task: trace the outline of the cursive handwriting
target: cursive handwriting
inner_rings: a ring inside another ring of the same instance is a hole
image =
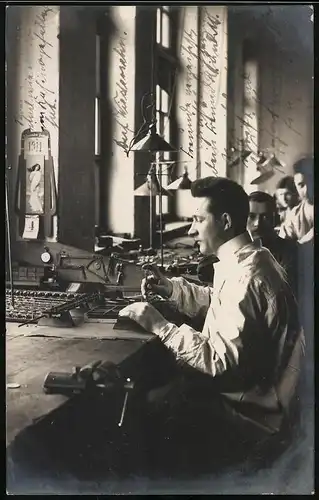
[[[192,117],[196,115],[197,114],[193,111],[197,107],[193,104],[195,103],[188,102],[183,106],[179,106],[179,109],[184,112],[185,112],[187,121],[188,137],[188,151],[186,151],[183,147],[179,148],[192,158],[194,158],[194,141],[195,139],[194,134],[194,130],[192,122]],[[181,128],[180,127],[180,132],[183,133],[185,129]]]
[[[200,47],[200,53],[202,84],[200,87],[200,98],[201,102],[199,116],[199,138],[202,144],[210,155],[209,160],[204,160],[205,165],[209,167],[212,171],[213,175],[219,175],[216,166],[218,150],[216,138],[217,134],[216,125],[216,108],[217,104],[216,87],[216,80],[220,73],[217,63],[218,55],[220,49],[218,41],[219,27],[222,23],[218,15],[211,15],[208,9],[203,8],[203,26]],[[203,100],[203,92],[206,87],[207,102]]]
[[[32,67],[28,65],[26,80],[27,99],[23,99],[20,103],[19,117],[15,118],[15,122],[20,124],[22,127],[26,123],[29,128],[32,129],[34,121],[35,110],[34,99],[34,92],[33,81],[34,79]],[[24,113],[24,107],[26,107],[26,111]]]
[[[55,96],[55,92],[51,90],[48,86],[47,66],[48,60],[53,59],[48,52],[53,46],[47,39],[47,17],[49,12],[53,12],[53,9],[49,7],[44,7],[36,17],[34,24],[34,29],[33,33],[35,40],[38,40],[38,44],[39,54],[37,60],[40,70],[39,76],[35,79],[35,88],[38,90],[35,99],[40,109],[40,120],[43,124],[47,123],[56,128],[58,128],[57,117],[57,100]]]
[[[35,16],[33,27],[30,31],[31,36],[31,40],[37,42],[33,50],[34,59],[36,63],[35,67],[29,64],[26,79],[26,84],[27,98],[22,101],[26,108],[24,111],[20,106],[18,118],[14,118],[16,122],[23,126],[27,125],[32,131],[39,121],[43,128],[48,124],[55,128],[58,128],[57,109],[57,100],[55,91],[50,88],[48,77],[48,62],[53,59],[49,52],[54,48],[52,43],[48,39],[47,28],[48,14],[54,10],[49,7],[43,7],[39,13]]]
[[[277,113],[261,100],[256,89],[252,88],[251,82],[248,73],[242,73],[242,78],[246,79],[247,85],[247,89],[249,89],[250,99],[268,112],[273,120],[280,119],[287,127],[289,129],[297,135],[299,136],[303,135],[299,131],[293,128],[292,124],[293,120],[288,117],[287,119],[281,116]],[[280,137],[270,133],[274,138],[284,146],[288,146],[289,145],[282,141]],[[288,100],[287,105],[287,109],[292,109],[292,103]]]
[[[197,94],[197,88],[196,86],[198,78],[197,72],[195,72],[194,63],[198,57],[198,47],[197,34],[193,29],[189,31],[185,30],[183,35],[184,41],[181,47],[181,52],[185,62],[185,75],[184,102],[179,108],[181,112],[185,113],[186,119],[186,130],[180,127],[179,131],[183,141],[183,134],[187,136],[185,138],[186,144],[179,149],[194,159],[195,136],[194,117],[196,117],[198,111]]]
[[[118,64],[119,76],[116,85],[115,95],[113,99],[114,106],[113,107],[113,113],[115,120],[119,127],[120,131],[120,139],[113,139],[116,144],[127,152],[129,148],[129,135],[130,131],[128,123],[128,110],[127,106],[128,100],[128,85],[127,62],[126,37],[127,33],[123,32],[124,36],[121,36],[119,40],[119,45],[112,50],[119,56]]]

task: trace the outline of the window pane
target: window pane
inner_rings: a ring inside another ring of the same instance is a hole
[[[98,156],[100,155],[100,100],[97,96],[95,99],[95,155]]]
[[[169,112],[168,111],[169,96],[167,92],[163,89],[161,89],[161,111],[165,113]]]
[[[157,176],[163,187],[167,186],[168,182],[167,169],[167,165],[166,165],[161,164],[161,170],[160,167],[157,167]],[[163,215],[168,213],[168,197],[166,196],[162,196],[162,211]],[[160,212],[159,209],[159,196],[156,196],[156,213],[158,216]],[[157,161],[163,161],[163,153],[156,153],[156,157]],[[160,177],[160,173],[161,171],[161,175]]]
[[[168,197],[166,196],[162,196],[162,214],[164,215],[168,213]],[[156,196],[156,214],[159,215],[159,196]]]
[[[96,35],[96,95],[99,95],[100,93],[100,36],[98,35]]]
[[[161,89],[159,85],[156,85],[156,109],[157,111],[161,111]]]
[[[170,44],[170,28],[169,21],[170,21],[169,17],[167,13],[163,12],[162,19],[162,46],[166,48],[169,48]]]
[[[162,164],[162,186],[165,187],[168,185],[168,174],[169,166],[170,165]],[[168,154],[164,152],[162,161],[166,161],[164,160],[168,159],[164,157]]]
[[[168,116],[165,116],[164,119],[164,139],[168,142],[170,142],[170,121]]]
[[[161,116],[159,111],[157,111],[156,114],[156,129],[157,133],[160,133],[161,129]]]
[[[161,42],[161,37],[162,39],[161,33],[162,29],[161,22],[162,19],[161,10],[162,9],[158,8],[157,11],[156,31],[156,41],[159,45]]]
[[[168,212],[168,196],[163,196],[162,201],[162,210],[163,214],[167,214]]]

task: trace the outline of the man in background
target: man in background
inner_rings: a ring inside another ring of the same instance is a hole
[[[280,219],[280,224],[282,224],[286,219],[292,208],[299,204],[299,200],[298,193],[292,176],[285,176],[279,181],[276,187],[276,191],[275,195],[277,203],[277,209]]]
[[[289,282],[297,298],[298,257],[297,252],[298,248],[295,241],[287,239],[285,240],[278,236],[275,230],[276,216],[276,204],[274,198],[268,194],[260,191],[255,191],[249,195],[249,213],[247,227],[253,239],[261,246],[266,248],[270,251],[277,261],[286,271]]]
[[[296,207],[292,208],[285,221],[282,225],[280,229],[279,235],[283,238],[293,239],[301,244],[307,243],[312,241],[314,236],[314,219],[313,196],[313,162],[311,158],[303,158],[294,165],[294,182],[301,202]]]

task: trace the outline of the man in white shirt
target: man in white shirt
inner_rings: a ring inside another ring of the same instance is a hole
[[[280,223],[284,223],[285,220],[289,214],[293,207],[295,207],[299,202],[298,193],[292,176],[285,176],[279,180],[276,187],[275,198],[277,203],[277,209],[280,219]]]
[[[249,214],[247,228],[256,244],[265,247],[270,251],[277,261],[285,270],[296,297],[298,297],[298,290],[297,286],[298,278],[298,244],[293,240],[280,238],[277,234],[275,230],[276,206],[274,198],[265,192],[256,191],[249,194],[250,212]]]
[[[313,194],[313,162],[311,158],[303,158],[294,164],[294,183],[300,199],[300,203],[292,209],[280,229],[279,236],[283,238],[293,239],[294,240],[301,244],[312,242],[314,237],[314,217]]]
[[[294,297],[287,283],[285,272],[267,249],[255,246],[246,230],[249,207],[248,196],[238,184],[226,178],[209,177],[195,181],[192,185],[192,195],[198,199],[198,207],[189,233],[199,243],[200,251],[203,255],[215,254],[219,260],[215,265],[214,288],[192,284],[181,278],[166,279],[155,267],[152,271],[157,280],[156,285],[147,278],[142,282],[142,292],[146,297],[149,286],[156,293],[169,298],[181,312],[192,318],[202,315],[206,318],[201,333],[187,324],[179,326],[169,322],[151,305],[146,302],[135,303],[124,308],[120,314],[129,317],[157,336],[185,369],[187,383],[178,385],[173,398],[184,397],[186,407],[182,413],[190,415],[192,406],[200,422],[204,423],[209,407],[216,413],[229,431],[233,430],[239,440],[257,442],[280,433],[290,419],[295,400],[304,345],[303,332],[299,325],[297,308]],[[203,398],[207,406],[201,412],[195,401],[201,389],[205,387]],[[212,427],[212,434],[221,433],[221,425],[217,428]],[[188,393],[187,384],[193,387]]]

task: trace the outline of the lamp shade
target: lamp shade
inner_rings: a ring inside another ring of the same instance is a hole
[[[172,190],[187,190],[191,189],[192,181],[189,179],[187,170],[185,168],[184,174],[180,177],[167,186],[167,189]]]
[[[145,183],[140,186],[134,191],[134,195],[137,196],[156,196],[161,194],[162,196],[166,196],[170,195],[170,193],[166,191],[163,187],[161,188],[158,180],[155,173],[152,173],[147,175],[147,179]]]
[[[156,152],[175,152],[176,150],[168,142],[164,140],[164,138],[157,134],[155,125],[152,125],[150,129],[148,134],[141,140],[132,147],[132,151],[138,151],[155,153]]]
[[[252,181],[251,182],[250,184],[253,185],[257,185],[261,184],[265,182],[269,179],[274,176],[274,172],[273,169],[269,169],[269,170],[262,168],[257,169],[260,171],[260,175]]]
[[[238,149],[232,147],[230,150],[230,154],[228,158],[228,166],[231,167],[237,166],[241,161],[245,161],[252,152],[253,151],[251,151],[247,149],[237,150]]]
[[[258,156],[257,166],[263,166],[267,164],[268,160],[267,156],[263,153],[259,153]]]
[[[275,154],[272,154],[267,157],[266,157],[264,162],[263,162],[261,166],[263,167],[270,166],[270,165],[273,167],[281,167],[283,166],[276,156]]]
[[[229,167],[233,167],[238,165],[239,164],[241,160],[241,156],[240,151],[239,151],[233,147],[231,148],[230,149],[230,153],[228,157],[228,161],[227,162]]]
[[[252,151],[245,149],[241,152],[241,160],[244,161],[251,155]]]
[[[277,155],[273,154],[271,160],[271,165],[276,168],[281,167],[283,167],[282,163],[280,161],[276,156]]]

